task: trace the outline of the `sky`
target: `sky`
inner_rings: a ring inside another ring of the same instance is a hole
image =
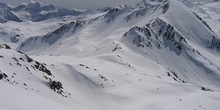
[[[82,9],[96,9],[104,7],[115,6],[119,5],[120,4],[124,4],[128,5],[135,4],[143,0],[32,0],[35,1],[45,3],[52,4],[57,6],[61,6],[62,7],[71,9],[75,8]],[[30,0],[0,0],[1,3],[11,4],[13,6],[23,3],[30,3]]]

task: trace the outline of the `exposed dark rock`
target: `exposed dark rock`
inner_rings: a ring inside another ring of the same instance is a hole
[[[3,78],[3,74],[0,73],[0,80],[4,79]]]
[[[7,49],[11,49],[11,47],[6,44],[2,44],[1,46],[0,44],[0,50],[2,48]]]
[[[33,66],[40,71],[41,71],[49,75],[53,75],[52,74],[50,71],[50,70],[47,69],[43,64],[36,61],[34,62],[37,63]]]
[[[59,94],[62,94],[60,95],[64,96],[64,93],[62,89],[63,89],[62,83],[59,81],[50,81],[49,84],[50,88]]]
[[[174,27],[168,23],[159,18],[155,18],[157,19],[153,20],[145,26],[144,27],[140,27],[136,26],[132,28],[127,32],[125,33],[123,37],[130,37],[130,39],[134,39],[132,41],[133,44],[137,45],[137,47],[143,47],[141,48],[148,47],[152,49],[152,48],[157,47],[158,49],[162,49],[163,45],[166,49],[167,46],[178,54],[180,54],[182,49],[183,49],[184,44],[188,44],[187,43],[184,37],[182,37]]]
[[[213,90],[203,87],[201,87],[201,90],[206,91],[211,91]]]
[[[12,37],[11,36],[10,41],[13,43],[17,43],[19,41],[20,35],[16,35]]]

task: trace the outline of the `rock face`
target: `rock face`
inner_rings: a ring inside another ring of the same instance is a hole
[[[132,28],[122,36],[130,40],[128,41],[131,42],[139,47],[143,47],[156,48],[160,49],[164,47],[170,46],[170,48],[173,48],[179,53],[182,49],[185,43],[186,44],[187,44],[186,39],[182,37],[174,27],[160,19],[161,18],[155,18],[157,19],[153,20],[148,24],[143,27],[137,27]]]
[[[11,49],[11,47],[6,44],[1,44],[0,47],[0,49],[4,48],[5,49]]]

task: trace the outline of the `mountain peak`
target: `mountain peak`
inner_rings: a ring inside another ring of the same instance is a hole
[[[130,7],[133,9],[145,9],[151,7],[158,6],[159,5],[163,5],[167,3],[168,3],[169,0],[149,0],[151,1],[147,0],[142,0],[141,2],[136,4]]]
[[[36,2],[31,0],[30,3],[36,3]]]
[[[153,2],[157,3],[166,2],[170,0],[143,0],[139,3],[153,3]]]
[[[29,5],[33,4],[32,5],[34,4],[37,5],[47,5],[47,3],[38,2],[34,1],[30,1],[29,4]]]
[[[121,4],[113,8],[122,9],[126,9],[127,11],[128,7],[128,6],[124,4]]]
[[[40,8],[44,6],[42,5],[46,5],[45,4],[38,2],[31,1],[26,7],[26,10],[30,10],[34,11],[38,10],[41,11]]]

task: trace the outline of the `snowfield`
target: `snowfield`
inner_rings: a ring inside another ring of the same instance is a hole
[[[176,0],[155,0],[147,1],[147,0],[131,6],[121,5],[115,7],[96,10],[84,11],[79,16],[72,16],[58,17],[38,22],[26,21],[21,22],[9,21],[0,25],[0,95],[0,110],[37,110],[41,109],[46,110],[110,110],[172,110],[218,110],[220,107],[220,59],[219,55],[220,43],[220,38],[217,25],[214,25],[218,16],[219,16],[217,6],[220,1],[207,2],[203,2]],[[197,10],[203,8],[208,14],[212,13],[213,18],[208,20],[204,15]],[[43,13],[48,13],[44,9]]]

